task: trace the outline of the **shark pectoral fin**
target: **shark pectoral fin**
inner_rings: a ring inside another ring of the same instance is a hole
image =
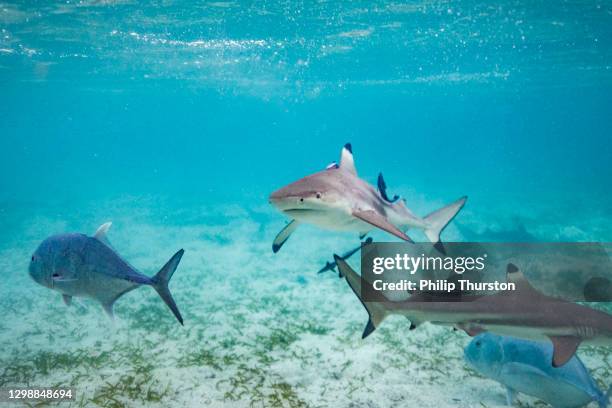
[[[112,248],[112,246],[109,241],[107,237],[108,230],[109,230],[112,225],[112,222],[108,222],[103,224],[95,231],[94,238],[95,238],[99,241]]]
[[[553,344],[554,349],[553,354],[553,358],[552,363],[553,367],[559,367],[565,364],[572,358],[576,351],[582,339],[572,336],[551,336],[550,338]]]
[[[299,225],[299,221],[294,219],[289,223],[278,233],[273,242],[272,248],[274,253],[278,252],[280,249],[289,238]]]
[[[72,301],[72,297],[71,295],[63,294],[62,297],[64,302],[66,306],[70,306]]]
[[[376,227],[400,238],[411,243],[415,242],[404,233],[395,226],[388,221],[386,217],[373,210],[360,211],[356,210],[352,212],[353,216],[363,221]]]
[[[370,335],[381,323],[387,315],[387,311],[384,306],[383,302],[388,301],[380,292],[376,292],[372,289],[371,285],[360,276],[338,255],[333,255],[340,273],[346,278],[347,282],[368,313],[369,319],[361,338],[363,339]],[[365,301],[364,292],[368,295]]]
[[[324,267],[319,270],[318,273],[319,274],[320,274],[327,271],[333,271],[335,267],[335,264],[328,261],[327,261]]]
[[[341,151],[341,155],[339,168],[349,172],[354,175],[357,175],[356,169],[354,163],[353,155],[352,151],[352,147],[350,143],[346,143]]]

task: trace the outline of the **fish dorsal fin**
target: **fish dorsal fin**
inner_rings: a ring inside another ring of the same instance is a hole
[[[377,183],[378,189],[381,196],[384,200],[390,203],[395,203],[400,197],[397,195],[393,195],[395,196],[391,199],[389,198],[386,191],[387,187],[383,177],[383,173],[379,173]]]
[[[507,283],[513,283],[517,286],[515,292],[519,294],[530,294],[539,296],[543,295],[535,288],[534,288],[517,266],[511,263],[507,264]]]
[[[111,226],[112,226],[112,222],[107,222],[103,224],[97,229],[97,230],[94,235],[94,239],[95,238],[106,245],[110,247],[112,247],[107,237],[107,233]]]
[[[347,142],[344,146],[341,153],[340,163],[339,168],[354,174],[352,175],[357,175],[356,168],[355,168],[351,144]]]

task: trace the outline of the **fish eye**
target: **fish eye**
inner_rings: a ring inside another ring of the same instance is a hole
[[[479,340],[475,342],[476,347],[480,347],[482,344],[480,340]]]
[[[300,202],[303,202],[304,200],[304,198],[300,198]]]
[[[316,193],[316,198],[319,199],[321,198],[321,193],[316,192],[318,193]]]
[[[36,258],[35,257],[33,254],[31,257],[31,261],[34,262]]]

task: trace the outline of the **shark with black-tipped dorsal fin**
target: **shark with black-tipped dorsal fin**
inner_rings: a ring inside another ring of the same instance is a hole
[[[382,292],[376,291],[361,277],[340,257],[334,256],[340,271],[346,278],[349,285],[365,307],[369,315],[369,319],[362,336],[364,338],[370,335],[389,314],[400,314],[406,316],[411,322],[411,330],[426,321],[441,325],[448,325],[465,331],[468,335],[474,336],[486,331],[531,340],[550,340],[554,347],[552,365],[556,367],[564,365],[575,353],[580,344],[612,346],[612,315],[592,308],[544,295],[534,288],[515,265],[507,264],[507,281],[515,284],[516,289],[485,296],[478,296],[460,301],[444,301],[444,295],[439,300],[428,298],[424,292],[416,292],[406,301],[389,301]]]
[[[342,149],[340,163],[330,165],[324,170],[305,177],[272,193],[269,200],[278,209],[292,219],[275,238],[273,244],[273,251],[277,252],[301,223],[309,223],[327,229],[338,231],[356,231],[362,236],[373,228],[378,228],[406,241],[413,242],[404,231],[410,228],[421,228],[432,243],[440,243],[440,233],[456,215],[464,205],[467,197],[463,197],[448,205],[422,218],[412,213],[407,207],[404,201],[397,198],[389,199],[383,177],[379,177],[378,190],[358,176],[354,163],[351,145],[347,143]]]

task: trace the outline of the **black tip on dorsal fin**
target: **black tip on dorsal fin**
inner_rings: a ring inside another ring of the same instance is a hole
[[[344,147],[346,149],[351,153],[352,153],[352,146],[350,142],[349,142],[345,144]]]
[[[400,198],[398,195],[394,195],[392,199],[388,197],[386,189],[387,189],[386,183],[383,176],[382,172],[380,172],[378,176],[377,182],[377,186],[381,196],[384,200],[390,203],[394,203],[395,202]]]
[[[528,280],[523,273],[515,264],[509,263],[507,266],[507,281],[516,284],[516,292],[520,292],[524,294],[528,293],[532,296],[543,296],[536,288],[534,288]]]
[[[381,194],[384,198],[386,195],[386,184],[382,173],[381,171],[378,175],[377,182],[377,186]]]

